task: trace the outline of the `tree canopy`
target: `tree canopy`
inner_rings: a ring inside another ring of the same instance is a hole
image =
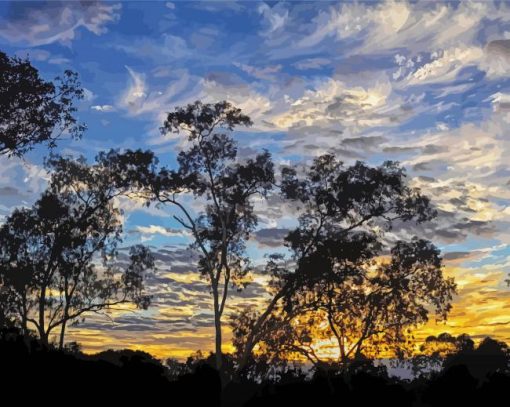
[[[317,365],[322,361],[317,352],[317,342],[333,338],[337,341],[339,362],[344,363],[360,355],[367,347],[400,342],[403,338],[403,329],[426,321],[431,308],[441,319],[446,317],[455,288],[454,280],[443,277],[440,251],[430,242],[420,239],[392,242],[387,239],[384,232],[390,230],[396,221],[422,223],[436,216],[428,198],[406,184],[404,170],[394,162],[386,162],[378,167],[370,167],[360,162],[347,167],[330,155],[323,155],[315,159],[312,165],[300,176],[294,168],[283,168],[281,190],[285,198],[298,202],[301,206],[297,227],[289,231],[285,243],[291,254],[289,259],[279,254],[271,257],[266,268],[273,294],[263,311],[249,309],[233,319],[234,341],[239,353],[239,367],[243,368],[255,346],[277,357],[283,353],[299,353]]]
[[[58,139],[64,136],[79,138],[85,129],[85,125],[79,122],[75,116],[76,112],[76,102],[85,97],[76,73],[67,70],[53,82],[42,79],[38,71],[29,61],[15,57],[10,57],[0,51],[0,155],[15,156],[22,156],[36,145],[43,143],[51,148],[55,146]]]
[[[229,285],[241,289],[249,283],[250,260],[245,254],[245,242],[257,224],[257,218],[254,213],[252,199],[256,195],[265,196],[272,189],[274,182],[273,164],[269,152],[263,151],[254,157],[243,159],[238,156],[237,144],[230,133],[238,126],[250,126],[252,121],[237,108],[225,101],[212,104],[204,104],[198,101],[183,107],[179,107],[169,114],[161,129],[163,133],[172,132],[184,135],[186,147],[177,154],[177,169],[157,168],[157,161],[151,152],[136,151],[110,152],[104,158],[118,175],[116,184],[121,187],[127,178],[136,188],[138,193],[150,202],[172,205],[181,212],[173,217],[193,238],[192,246],[200,254],[198,269],[211,286],[215,326],[215,346],[218,369],[222,364],[222,317],[228,297]],[[197,214],[186,202],[186,196],[191,194],[204,206]]]
[[[16,209],[0,228],[0,280],[2,287],[2,306],[4,315],[8,315],[27,332],[29,328],[35,328],[43,343],[48,343],[50,335],[55,329],[60,329],[60,347],[64,346],[64,337],[67,324],[78,321],[90,312],[98,312],[126,302],[131,302],[145,309],[149,304],[151,298],[143,293],[144,271],[154,265],[150,252],[144,246],[134,246],[129,250],[129,254],[119,257],[118,246],[122,239],[121,213],[114,201],[120,192],[113,187],[107,171],[99,165],[90,166],[82,159],[76,160],[54,157],[48,161],[53,170],[49,188],[31,208]]]

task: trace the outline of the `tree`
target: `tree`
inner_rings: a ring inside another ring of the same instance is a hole
[[[472,341],[468,338],[467,343],[464,339],[467,335],[463,335],[455,342],[457,346],[457,351],[446,355],[443,366],[444,370],[448,370],[457,365],[465,365],[474,377],[481,380],[485,379],[487,375],[496,372],[509,373],[510,351],[508,345],[504,342],[493,339],[489,337],[485,337],[475,349]]]
[[[149,201],[171,205],[179,210],[181,215],[174,215],[174,219],[191,234],[193,241],[192,247],[200,253],[198,269],[210,284],[213,303],[215,334],[215,350],[216,366],[219,371],[222,367],[222,318],[229,293],[230,286],[242,289],[249,283],[248,274],[250,270],[249,260],[245,255],[245,241],[258,222],[254,213],[252,199],[256,195],[265,196],[274,184],[273,164],[269,153],[265,150],[252,159],[240,160],[237,154],[237,146],[231,134],[236,126],[251,126],[251,120],[238,109],[226,101],[213,104],[203,104],[198,101],[169,113],[161,132],[185,133],[187,148],[177,155],[178,169],[156,168],[157,161],[151,152],[135,151],[109,152],[107,160],[119,175],[119,186],[127,179],[136,183],[140,190],[146,187],[143,196]],[[185,205],[185,198],[191,194],[204,205],[203,211],[195,214],[192,208]]]
[[[37,71],[28,60],[8,56],[0,51],[0,155],[15,156],[22,156],[36,144],[45,143],[51,148],[55,146],[58,139],[65,135],[69,135],[74,138],[79,138],[85,129],[83,124],[78,123],[74,115],[76,111],[75,102],[83,98],[83,92],[76,73],[66,70],[62,77],[57,77],[53,83],[42,79]]]
[[[229,284],[242,288],[247,282],[245,278],[249,270],[249,261],[244,255],[245,241],[257,222],[250,199],[253,195],[260,194],[264,196],[271,188],[274,180],[273,167],[269,153],[266,151],[243,163],[236,162],[237,154],[236,144],[232,137],[225,133],[240,125],[251,126],[251,120],[227,102],[221,102],[214,104],[204,104],[197,102],[168,114],[162,131],[186,132],[191,146],[187,151],[180,152],[178,156],[179,169],[176,175],[185,182],[179,187],[191,190],[195,196],[206,200],[205,211],[194,220],[190,214],[175,198],[175,189],[169,191],[155,190],[156,199],[161,202],[177,204],[184,213],[185,218],[176,218],[182,226],[192,232],[195,246],[201,253],[199,268],[210,284],[214,303],[215,343],[216,365],[219,370],[222,366],[222,330],[221,321],[228,295]]]
[[[392,249],[388,260],[379,260],[354,274],[343,276],[340,281],[333,275],[320,280],[311,287],[305,286],[296,291],[286,308],[279,310],[280,315],[274,316],[280,323],[264,343],[266,352],[303,356],[318,367],[326,366],[333,360],[342,367],[348,366],[352,360],[377,356],[403,356],[412,350],[414,340],[409,329],[427,321],[430,307],[439,318],[445,318],[449,308],[453,286],[451,280],[442,278],[439,251],[427,241],[416,239],[409,242],[398,242]],[[331,338],[336,342],[330,346],[329,354],[320,354],[321,349]]]
[[[431,243],[421,240],[398,242],[391,249],[384,232],[390,230],[396,221],[424,222],[436,216],[427,197],[405,184],[405,171],[394,162],[386,162],[379,167],[373,168],[359,162],[347,168],[331,155],[327,154],[317,158],[304,177],[298,177],[295,169],[285,168],[282,172],[282,193],[285,198],[299,202],[302,208],[298,221],[299,225],[286,236],[285,243],[292,255],[287,259],[281,255],[273,256],[267,264],[266,271],[271,278],[272,297],[262,312],[251,309],[246,310],[233,320],[234,342],[238,352],[238,366],[241,371],[256,345],[263,351],[300,353],[318,365],[321,361],[314,348],[314,340],[334,338],[337,342],[339,358],[344,363],[354,356],[359,356],[367,346],[378,346],[383,341],[400,341],[405,327],[426,321],[431,305],[440,317],[446,317],[455,288],[453,281],[443,277],[439,252]],[[389,254],[389,261],[384,261],[384,256]]]
[[[424,342],[420,347],[420,352],[425,355],[436,356],[443,358],[455,353],[474,350],[474,342],[468,334],[461,334],[456,337],[446,332],[444,332],[436,336],[432,335],[427,337]]]
[[[54,169],[48,189],[32,207],[14,210],[0,229],[0,288],[3,294],[3,308],[27,334],[29,328],[35,328],[43,344],[48,345],[50,336],[56,329],[60,329],[59,346],[63,348],[67,324],[77,321],[88,313],[101,311],[129,301],[144,309],[149,305],[150,297],[143,294],[143,278],[145,269],[153,267],[153,260],[149,250],[142,246],[136,246],[131,248],[127,259],[120,259],[117,253],[122,231],[121,212],[114,204],[114,200],[121,192],[112,186],[110,173],[102,165],[88,166],[84,159],[75,160],[53,157],[47,162]]]
[[[468,334],[462,334],[456,337],[446,332],[436,336],[432,335],[428,336],[420,346],[418,353],[414,352],[409,358],[396,361],[396,365],[402,367],[411,369],[415,377],[429,378],[443,367],[445,361],[455,354],[461,353],[465,354],[474,351],[475,344]]]

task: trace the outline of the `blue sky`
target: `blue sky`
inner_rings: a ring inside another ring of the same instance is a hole
[[[509,165],[510,81],[510,5],[504,2],[186,2],[0,2],[0,49],[11,55],[28,56],[48,80],[69,68],[79,73],[86,95],[78,114],[89,128],[81,141],[60,143],[60,152],[93,158],[100,150],[112,148],[149,148],[156,151],[162,163],[172,165],[182,143],[176,135],[161,136],[158,129],[167,111],[198,99],[207,102],[229,99],[253,118],[254,127],[238,132],[241,156],[246,157],[268,147],[278,164],[306,162],[318,154],[331,151],[348,163],[359,159],[375,165],[387,160],[398,160],[407,168],[410,182],[430,195],[441,214],[435,222],[418,229],[395,230],[398,236],[424,235],[443,248],[448,269],[461,283],[457,312],[448,328],[457,331],[477,326],[504,339],[510,337],[506,319],[492,310],[510,306],[510,299],[504,280],[509,269],[510,171]],[[177,306],[156,286],[153,291],[163,298],[148,315],[124,314],[113,322],[93,319],[75,334],[93,350],[112,344],[132,345],[132,318],[142,318],[147,329],[141,343],[158,354],[178,354],[210,344],[210,318],[207,314],[207,290],[190,269],[178,276],[171,271],[186,263],[181,257],[187,240],[165,208],[142,208],[133,201],[121,202],[126,214],[126,243],[143,241],[166,255],[166,288],[175,298],[189,297]],[[41,165],[45,150],[39,147],[22,160],[2,159],[0,179],[0,216],[6,216],[14,207],[31,204],[45,187],[47,175]],[[264,254],[277,249],[281,230],[292,225],[292,210],[273,202],[257,202],[261,230],[250,244],[250,253],[261,261]],[[254,301],[264,290],[261,282],[237,299],[231,310],[244,301]],[[479,304],[477,317],[466,311],[470,304]],[[182,284],[196,284],[189,293]]]

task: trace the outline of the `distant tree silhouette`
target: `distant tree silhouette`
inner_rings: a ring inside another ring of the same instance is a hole
[[[113,203],[120,192],[112,186],[108,172],[101,165],[90,166],[82,159],[76,160],[54,157],[47,162],[54,171],[48,189],[32,207],[14,210],[0,229],[0,280],[4,312],[12,317],[25,333],[31,328],[35,328],[43,344],[48,345],[50,334],[60,328],[60,349],[64,346],[65,331],[68,323],[76,322],[90,312],[97,312],[124,303],[131,302],[143,308],[148,306],[150,298],[143,294],[143,274],[146,269],[153,267],[153,260],[149,250],[142,246],[131,247],[127,260],[117,257],[122,230],[121,212]]]
[[[447,370],[454,366],[463,365],[467,367],[471,375],[479,380],[483,380],[490,374],[498,372],[501,373],[509,373],[510,351],[507,344],[501,341],[486,337],[476,347],[470,346],[459,347],[457,352],[447,355],[444,362],[443,368]]]
[[[474,350],[474,342],[469,335],[465,334],[454,336],[446,332],[444,332],[436,336],[432,335],[427,337],[420,347],[420,352],[426,355],[442,357],[443,359],[452,354],[462,351],[469,351]]]
[[[179,362],[176,358],[167,358],[165,363],[167,370],[167,377],[171,380],[175,381],[182,375],[191,373],[186,363]]]
[[[50,147],[54,147],[57,140],[63,136],[68,135],[75,138],[80,137],[85,128],[83,124],[78,123],[74,115],[76,111],[75,102],[83,98],[83,92],[76,73],[67,70],[53,82],[43,80],[36,69],[29,61],[15,57],[9,57],[4,53],[0,51],[0,155],[15,156],[21,156],[38,144],[45,143]]]
[[[506,345],[488,338],[480,343],[481,352],[477,361],[478,365],[496,367],[483,376],[474,375],[470,364],[454,364],[426,379],[422,378],[412,380],[390,377],[384,365],[377,365],[367,359],[353,363],[346,369],[315,370],[309,375],[297,367],[274,371],[275,375],[247,378],[239,382],[231,382],[223,388],[217,371],[210,366],[215,364],[214,355],[197,352],[184,363],[171,362],[179,371],[166,369],[157,359],[145,352],[137,350],[108,350],[92,355],[83,354],[78,348],[68,345],[63,351],[41,345],[40,340],[30,335],[22,335],[16,328],[0,329],[0,357],[3,371],[2,384],[7,390],[21,384],[32,390],[22,397],[30,402],[39,398],[41,393],[57,387],[59,397],[73,398],[76,394],[77,385],[90,390],[80,395],[80,400],[90,404],[96,402],[99,392],[102,401],[118,403],[156,403],[169,396],[171,405],[182,405],[182,400],[191,405],[232,406],[264,406],[299,405],[313,403],[320,405],[374,405],[379,404],[401,406],[501,405],[508,390],[510,378],[501,355],[505,356]],[[485,358],[494,356],[499,360],[498,367]]]
[[[407,242],[396,242],[391,249],[385,244],[384,231],[391,229],[395,221],[425,222],[435,216],[428,199],[417,190],[406,186],[404,170],[392,161],[374,169],[359,162],[347,168],[331,155],[323,155],[315,160],[304,178],[297,176],[295,169],[285,168],[282,174],[282,192],[285,198],[299,202],[303,209],[299,219],[299,226],[287,235],[285,242],[293,255],[289,260],[278,254],[271,258],[266,267],[273,296],[262,313],[249,309],[233,319],[234,342],[239,354],[239,368],[243,369],[249,356],[257,344],[264,351],[277,354],[281,352],[300,353],[316,364],[322,363],[313,346],[318,325],[328,337],[336,339],[341,363],[361,355],[365,348],[400,342],[407,327],[426,321],[431,306],[440,318],[446,317],[455,288],[454,280],[443,278],[440,252],[429,242],[418,239]],[[389,251],[390,260],[384,261],[380,258]]]
[[[461,350],[474,349],[474,341],[466,334],[462,334],[457,337],[445,332],[436,336],[431,335],[426,338],[420,346],[419,351],[410,354],[405,358],[393,361],[395,365],[400,367],[409,368],[415,378],[420,378],[424,379],[429,378],[438,372],[443,366],[446,357]]]
[[[478,382],[470,373],[466,366],[458,365],[444,371],[432,378],[425,388],[421,399],[425,405],[437,407],[442,406],[446,407],[454,405],[463,406],[470,406],[481,405],[477,403],[476,390]]]
[[[168,381],[166,369],[158,360],[143,351],[123,350],[109,350],[93,355],[86,355],[75,349],[69,350],[57,350],[52,347],[43,346],[38,339],[21,335],[14,329],[0,331],[0,359],[2,363],[2,389],[21,387],[18,392],[23,392],[23,398],[30,403],[35,402],[44,394],[71,399],[76,396],[77,389],[88,389],[79,393],[81,401],[92,405],[99,400],[113,404],[155,404],[160,403],[163,398],[168,397],[170,406],[183,405],[183,400],[191,405],[219,406],[221,387],[217,371],[207,365],[199,366],[193,373],[180,376],[173,382]]]
[[[221,370],[223,361],[222,346],[222,318],[231,285],[242,290],[249,282],[250,261],[245,254],[245,241],[258,222],[253,210],[252,197],[256,195],[265,196],[274,184],[273,164],[269,153],[264,151],[253,158],[244,160],[238,158],[237,145],[231,134],[236,126],[250,126],[252,121],[237,108],[225,101],[212,104],[203,104],[199,101],[177,109],[169,114],[162,128],[162,132],[184,133],[187,148],[177,155],[178,168],[174,171],[164,168],[156,169],[157,161],[152,153],[140,151],[111,152],[106,155],[109,164],[119,175],[119,185],[126,179],[137,184],[139,193],[146,186],[144,196],[146,200],[176,206],[182,215],[173,217],[193,238],[193,246],[200,254],[198,268],[210,285],[213,300],[216,368]],[[204,205],[204,210],[197,213],[184,201],[189,192]]]

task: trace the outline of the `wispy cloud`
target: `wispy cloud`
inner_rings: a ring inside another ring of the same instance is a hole
[[[9,13],[1,20],[0,31],[0,37],[9,42],[37,46],[46,45],[56,42],[68,45],[75,39],[78,29],[83,28],[97,35],[101,35],[107,31],[107,25],[119,19],[120,4],[103,3],[99,1],[95,2],[69,2],[53,1],[46,3],[39,3],[35,9],[32,4],[23,2],[14,2],[9,5]]]

